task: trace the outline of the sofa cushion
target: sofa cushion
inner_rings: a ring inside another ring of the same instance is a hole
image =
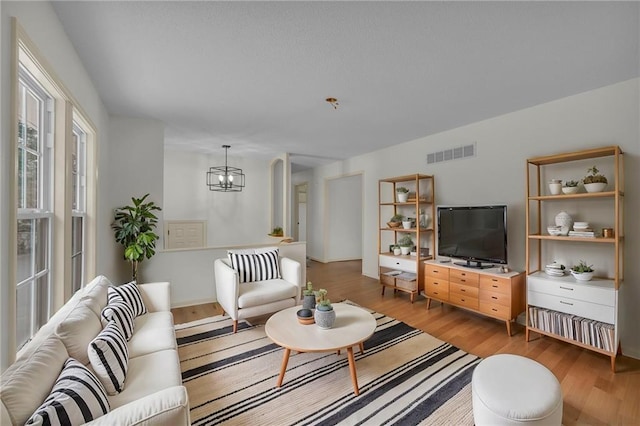
[[[82,299],[87,301],[88,305],[94,312],[98,316],[100,316],[102,310],[108,304],[107,295],[108,287],[113,284],[104,276],[100,276],[91,282],[85,287]]]
[[[122,330],[126,340],[128,340],[132,337],[134,329],[134,315],[129,305],[120,300],[108,304],[103,310],[101,314],[101,321],[104,327],[105,326],[112,321],[116,323],[118,327]]]
[[[299,288],[293,284],[281,279],[275,279],[266,281],[245,283],[239,286],[238,307],[239,309],[267,304],[289,298],[295,298]]]
[[[11,424],[24,425],[28,419],[42,403],[50,392],[65,363],[69,356],[65,347],[61,340],[54,335],[50,335],[47,339],[42,340],[33,350],[7,368],[2,374],[0,384],[0,398],[11,419]]]
[[[61,339],[65,346],[70,357],[79,361],[85,365],[89,364],[89,360],[87,350],[89,343],[99,334],[102,329],[102,325],[98,317],[89,306],[89,301],[81,301],[56,328],[56,335]]]
[[[109,395],[113,395],[122,391],[127,372],[128,362],[128,349],[126,339],[123,332],[115,322],[111,321],[89,345],[88,354],[93,369]]]
[[[176,349],[177,345],[175,337],[172,314],[169,312],[155,312],[153,313],[148,313],[135,319],[135,332],[128,344],[129,350],[129,357],[133,358],[158,351],[170,349]]]
[[[120,286],[110,286],[108,289],[108,303],[111,303],[115,301],[119,298],[131,307],[134,317],[145,314],[147,310],[145,306],[139,290],[135,282],[131,282]]]
[[[175,350],[165,350],[156,352],[135,358],[130,358],[128,372],[125,381],[124,389],[121,393],[109,397],[112,410],[130,402],[164,389],[174,386],[180,386],[182,382],[178,352]]]
[[[50,394],[43,403],[29,419],[26,425],[80,425],[108,413],[110,408],[105,389],[89,369],[73,358],[69,358],[65,363],[61,372]]]
[[[281,278],[279,267],[279,251],[277,248],[256,253],[248,254],[241,253],[229,250],[228,255],[232,268],[238,272],[240,284],[241,283],[270,280]]]

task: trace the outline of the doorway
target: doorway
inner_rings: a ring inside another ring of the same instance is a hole
[[[294,198],[294,216],[295,220],[294,233],[293,237],[295,241],[307,241],[307,223],[308,217],[307,213],[308,185],[307,182],[295,185]]]

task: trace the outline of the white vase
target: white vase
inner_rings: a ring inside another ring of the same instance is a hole
[[[401,254],[404,255],[408,255],[410,253],[411,249],[411,247],[406,246],[402,246],[400,247],[401,251]]]
[[[561,211],[561,212],[557,214],[555,218],[555,222],[556,226],[560,226],[560,235],[568,235],[571,229],[573,224],[573,220],[571,216],[565,211]]]
[[[400,202],[407,202],[408,198],[408,193],[401,192],[397,192],[397,201]]]
[[[419,217],[419,224],[420,228],[427,228],[428,226],[429,216],[426,214],[421,214]]]
[[[593,183],[588,183],[584,184],[585,190],[590,193],[599,192],[603,192],[606,188],[607,184],[602,182],[597,182]]]
[[[394,256],[395,255],[400,255],[401,253],[401,248],[399,247],[397,247],[393,249]]]
[[[548,184],[550,193],[553,195],[559,195],[562,191],[562,181],[559,179],[551,179]]]
[[[412,227],[413,222],[411,221],[403,221],[402,223],[403,229],[411,229]]]

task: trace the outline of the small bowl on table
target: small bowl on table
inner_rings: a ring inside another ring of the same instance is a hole
[[[303,309],[298,310],[296,314],[297,316],[298,322],[303,325],[309,325],[315,323],[314,318],[313,311],[310,309],[303,308]]]

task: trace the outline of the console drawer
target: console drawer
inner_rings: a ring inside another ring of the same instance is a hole
[[[502,278],[484,275],[480,277],[480,288],[484,291],[499,292],[507,295],[511,295],[511,280],[508,278]]]
[[[554,277],[548,277],[529,276],[527,279],[527,285],[528,291],[532,291],[549,294],[561,297],[567,297],[578,300],[614,307],[616,304],[616,292],[614,288],[605,286],[603,280],[594,279],[586,283],[582,283],[576,282],[574,278],[570,276],[556,278]]]
[[[450,303],[467,308],[475,310],[478,310],[479,305],[477,297],[473,297],[465,295],[461,295],[456,293],[450,292],[449,299]]]
[[[493,303],[488,301],[480,300],[480,312],[494,317],[506,320],[510,320],[510,307],[499,304]]]
[[[456,283],[478,287],[479,283],[479,274],[471,272],[464,271],[457,269],[451,269],[449,276],[449,281],[453,283],[454,282]]]
[[[479,289],[476,287],[461,284],[453,282],[450,282],[449,286],[450,290],[450,293],[455,293],[464,296],[478,298]]]
[[[447,301],[449,298],[449,282],[429,277],[425,278],[425,292],[427,296],[436,298],[440,300]]]
[[[431,277],[436,278],[447,281],[449,280],[449,268],[444,266],[440,266],[431,264],[425,264],[424,268],[424,272],[426,277]]]
[[[481,289],[480,296],[480,301],[504,306],[509,307],[511,306],[511,296],[508,294],[501,293],[497,291],[493,291]]]

